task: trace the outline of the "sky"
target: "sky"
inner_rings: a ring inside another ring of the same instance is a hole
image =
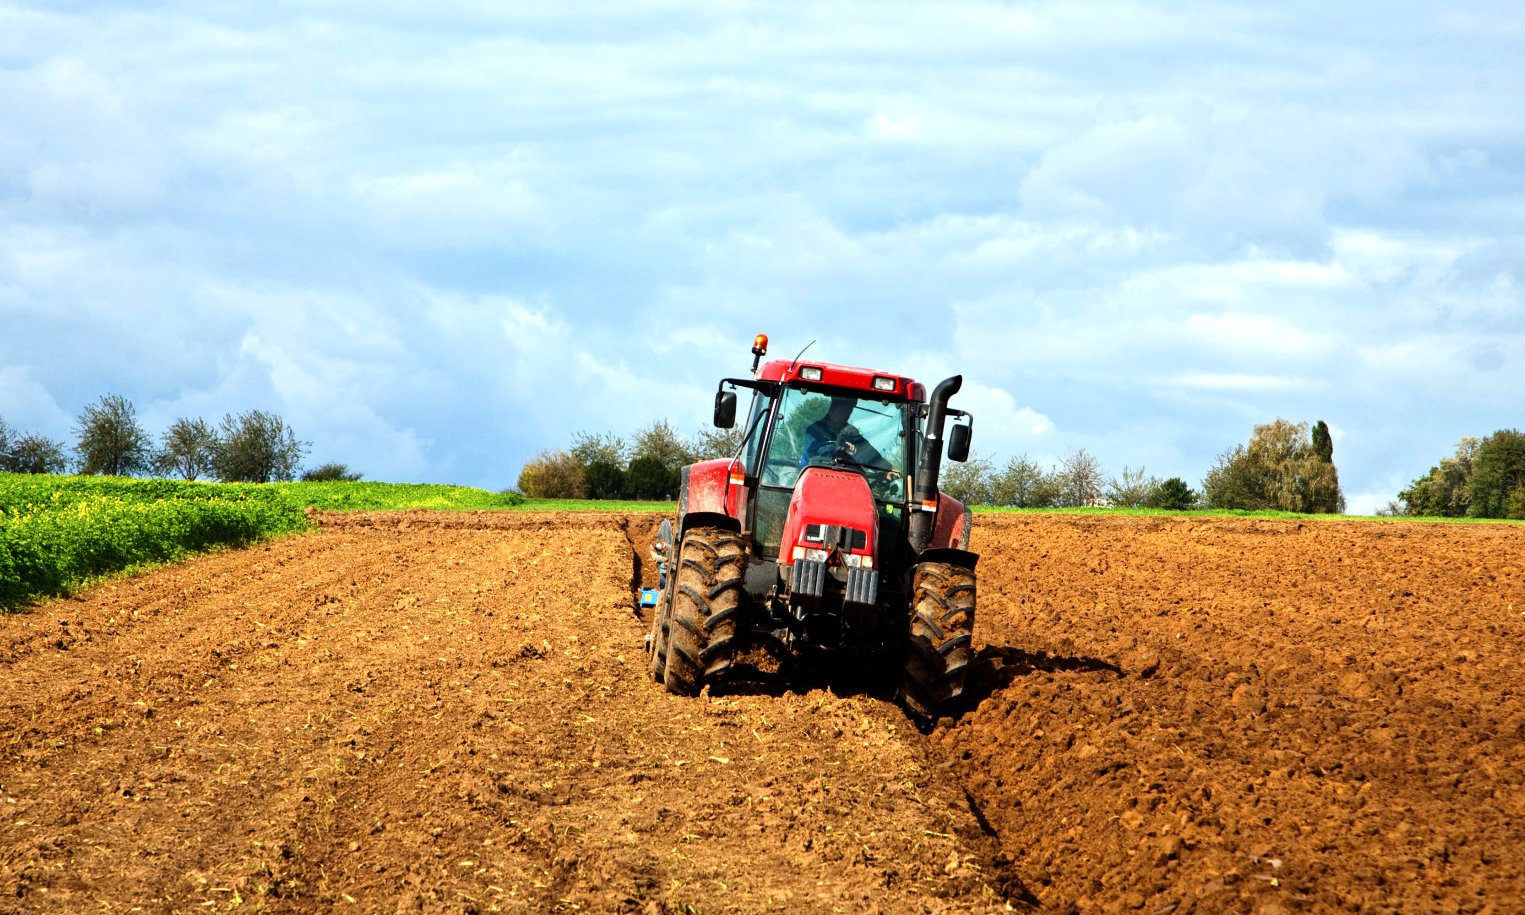
[[[975,413],[974,452],[999,464],[1022,453],[1047,465],[1082,447],[1114,475],[1125,466],[1198,484],[1218,456],[1273,419],[1328,423],[1350,512],[1372,513],[1466,437],[1525,426],[1525,4],[1504,2],[817,2],[564,2],[560,4],[312,0],[0,3],[0,415],[12,428],[72,443],[79,412],[108,392],[128,398],[154,436],[178,418],[271,410],[312,443],[308,466],[336,460],[374,480],[509,487],[534,452],[568,446],[575,431],[628,433],[664,419],[686,435],[707,427],[717,380],[748,373],[752,336],[768,333],[775,354],[870,366],[927,380],[965,376],[954,405]]]

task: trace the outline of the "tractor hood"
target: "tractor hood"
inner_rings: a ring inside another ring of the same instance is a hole
[[[866,480],[857,472],[810,466],[802,472],[795,486],[783,532],[778,561],[784,565],[792,565],[797,558],[872,568],[877,554],[877,507]]]

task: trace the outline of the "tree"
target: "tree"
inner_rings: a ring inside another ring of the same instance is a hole
[[[151,468],[151,439],[138,422],[133,405],[120,395],[102,395],[98,403],[86,406],[78,418],[75,431],[79,437],[75,450],[80,462],[80,472],[87,475],[130,476]]]
[[[12,432],[1,416],[0,418],[0,472],[5,472],[10,459],[11,449],[11,442]]]
[[[1237,446],[1221,454],[1203,482],[1204,495],[1213,508],[1302,512],[1343,512],[1344,502],[1334,465],[1323,460],[1311,441],[1307,422],[1293,423],[1277,418],[1273,423],[1256,425],[1248,446]]]
[[[1180,477],[1172,477],[1160,483],[1147,503],[1147,507],[1168,510],[1186,510],[1194,507],[1198,496]]]
[[[363,473],[349,471],[348,466],[342,463],[328,463],[306,471],[301,476],[301,482],[356,482],[362,479]]]
[[[309,451],[310,443],[297,440],[292,430],[275,414],[254,410],[235,417],[228,413],[222,421],[212,468],[222,482],[242,482],[263,483],[293,480],[301,458]]]
[[[1467,486],[1469,498],[1467,516],[1482,518],[1517,517],[1511,513],[1511,497],[1525,489],[1525,434],[1513,429],[1504,429],[1484,438],[1479,445],[1472,463],[1472,474]]]
[[[1112,505],[1116,507],[1138,508],[1150,503],[1161,484],[1157,478],[1146,475],[1146,471],[1142,467],[1135,471],[1125,466],[1120,476],[1112,478],[1108,481],[1104,497]]]
[[[612,433],[597,434],[578,432],[573,435],[573,446],[569,451],[570,456],[581,466],[585,468],[600,461],[617,466],[623,466],[627,459],[627,448],[623,439]]]
[[[1024,508],[1051,507],[1057,504],[1062,486],[1055,474],[1045,472],[1040,465],[1024,455],[1010,459],[1002,470],[991,479],[992,504],[997,505]]]
[[[595,460],[584,468],[584,479],[588,498],[598,500],[623,498],[626,488],[625,473],[618,464],[599,459]]]
[[[739,423],[731,429],[700,430],[689,447],[695,460],[706,460],[720,458],[731,458],[737,455],[742,445],[744,429]]]
[[[68,471],[68,463],[64,444],[35,434],[26,434],[12,442],[4,471],[15,473],[36,474],[62,474]]]
[[[518,479],[518,488],[523,495],[538,499],[579,499],[587,496],[582,468],[566,451],[540,451],[523,467]]]
[[[160,450],[152,458],[153,470],[162,475],[174,474],[190,482],[212,472],[219,445],[219,440],[215,429],[203,419],[179,418],[161,436]]]
[[[1323,420],[1318,420],[1312,430],[1312,451],[1318,458],[1326,463],[1333,463],[1332,455],[1333,451],[1332,438],[1327,425]]]
[[[676,471],[686,464],[693,463],[695,458],[691,446],[677,435],[671,426],[664,419],[634,433],[630,455],[632,459],[653,459],[670,471]]]
[[[625,475],[625,488],[628,495],[639,500],[660,500],[670,498],[676,493],[679,483],[678,471],[667,467],[655,457],[644,456],[633,458]]]
[[[1059,472],[1062,489],[1060,504],[1069,507],[1081,507],[1094,504],[1102,497],[1103,476],[1101,466],[1098,460],[1082,448],[1073,451],[1063,459]]]
[[[942,464],[938,489],[968,506],[994,504],[993,487],[993,466],[990,461],[971,454],[968,460],[962,463],[950,462]]]
[[[1442,459],[1423,476],[1413,481],[1410,486],[1397,495],[1404,504],[1404,514],[1417,517],[1463,517],[1468,514],[1471,496],[1470,484],[1473,473],[1473,463],[1482,441],[1475,437],[1465,437],[1459,440],[1451,457]]]

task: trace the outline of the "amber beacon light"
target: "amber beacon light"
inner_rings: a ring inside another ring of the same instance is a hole
[[[767,353],[768,337],[764,334],[758,334],[754,339],[753,345],[751,351],[754,356],[754,364],[752,368],[752,373],[754,378],[756,377],[761,358]]]

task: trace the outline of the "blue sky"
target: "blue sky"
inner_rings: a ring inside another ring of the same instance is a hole
[[[768,332],[779,355],[818,339],[811,355],[937,379],[964,373],[958,404],[977,413],[975,452],[1000,462],[1022,452],[1048,464],[1083,446],[1113,474],[1127,465],[1197,483],[1218,455],[1273,418],[1329,422],[1351,511],[1373,511],[1464,437],[1525,424],[1525,5],[1498,3],[926,3],[572,2],[563,4],[267,2],[0,4],[0,414],[13,427],[68,440],[80,409],[108,391],[130,398],[155,434],[176,418],[263,409],[281,413],[314,448],[308,462],[343,461],[372,479],[507,487],[534,451],[566,445],[574,430],[627,432],[664,417],[686,433],[706,424],[716,379],[748,369],[751,336]]]

